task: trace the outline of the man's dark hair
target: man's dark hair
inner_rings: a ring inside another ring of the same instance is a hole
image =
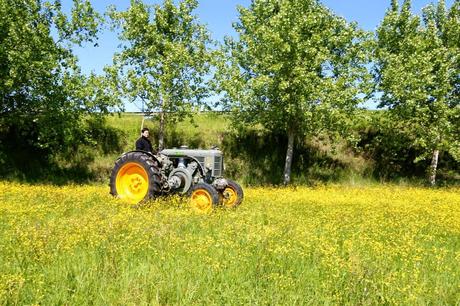
[[[145,133],[143,132],[148,131],[150,130],[147,128],[142,128],[141,133]]]

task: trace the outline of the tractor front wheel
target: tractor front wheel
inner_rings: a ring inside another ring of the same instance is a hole
[[[130,152],[123,155],[116,161],[110,177],[110,193],[132,204],[136,204],[143,201],[161,194],[161,178],[157,161],[156,161],[146,153],[138,152]]]
[[[238,206],[242,203],[244,196],[243,191],[240,185],[237,183],[231,180],[226,179],[228,184],[227,187],[223,190],[222,195],[222,205],[227,208],[233,208]]]
[[[219,195],[216,189],[212,185],[205,183],[198,183],[191,188],[188,193],[190,197],[190,206],[193,210],[197,212],[206,214],[212,212],[213,208],[219,204]]]

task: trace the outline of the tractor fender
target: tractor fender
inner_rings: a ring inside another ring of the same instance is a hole
[[[160,167],[161,167],[162,163],[160,161],[155,155],[150,152],[139,150],[134,150],[123,153],[118,159],[119,159],[125,155],[131,153],[136,152],[143,153],[147,155],[157,162]]]

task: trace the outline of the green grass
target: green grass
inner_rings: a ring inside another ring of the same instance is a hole
[[[169,124],[166,126],[165,147],[170,147],[183,145],[187,145],[194,148],[200,147],[205,148],[215,145],[221,144],[222,134],[228,131],[230,122],[226,115],[217,113],[210,112],[208,113],[194,114],[192,122],[188,119],[176,124]],[[121,116],[117,115],[107,117],[109,126],[116,128],[124,132],[124,137],[123,142],[124,144],[124,151],[132,150],[136,140],[140,135],[143,117],[142,115],[126,114],[121,114]],[[152,131],[152,135],[154,147],[158,146],[158,136],[159,120],[155,115],[150,117],[145,117],[144,126],[148,128]]]
[[[0,183],[0,305],[24,304],[67,305],[230,305],[252,304],[259,305],[329,304],[370,305],[459,305],[460,298],[460,190],[412,188],[389,186],[354,188],[348,186],[280,189],[264,188],[245,188],[246,198],[237,210],[218,210],[210,215],[196,215],[177,199],[153,202],[140,209],[135,209],[110,197],[106,186],[67,186],[63,187],[35,186]]]

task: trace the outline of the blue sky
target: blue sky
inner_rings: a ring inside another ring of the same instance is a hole
[[[199,0],[199,6],[196,13],[201,23],[206,24],[214,39],[221,41],[225,35],[234,35],[232,23],[238,20],[237,5],[248,6],[251,0]],[[322,3],[328,7],[338,15],[343,17],[349,21],[355,21],[364,29],[372,31],[378,26],[390,4],[390,0],[322,0]],[[104,66],[112,64],[112,56],[116,52],[119,42],[115,33],[106,30],[99,34],[98,48],[91,45],[86,45],[75,50],[84,73],[88,73],[92,71],[96,73],[101,73]],[[108,5],[114,4],[120,11],[125,9],[129,6],[130,0],[92,0],[93,5],[99,12],[103,13]],[[419,14],[421,9],[433,1],[423,0],[412,0],[413,12]],[[71,5],[72,0],[64,0],[63,4],[67,6]],[[163,1],[145,0],[146,3],[160,3]],[[448,7],[452,4],[454,0],[446,0]]]

